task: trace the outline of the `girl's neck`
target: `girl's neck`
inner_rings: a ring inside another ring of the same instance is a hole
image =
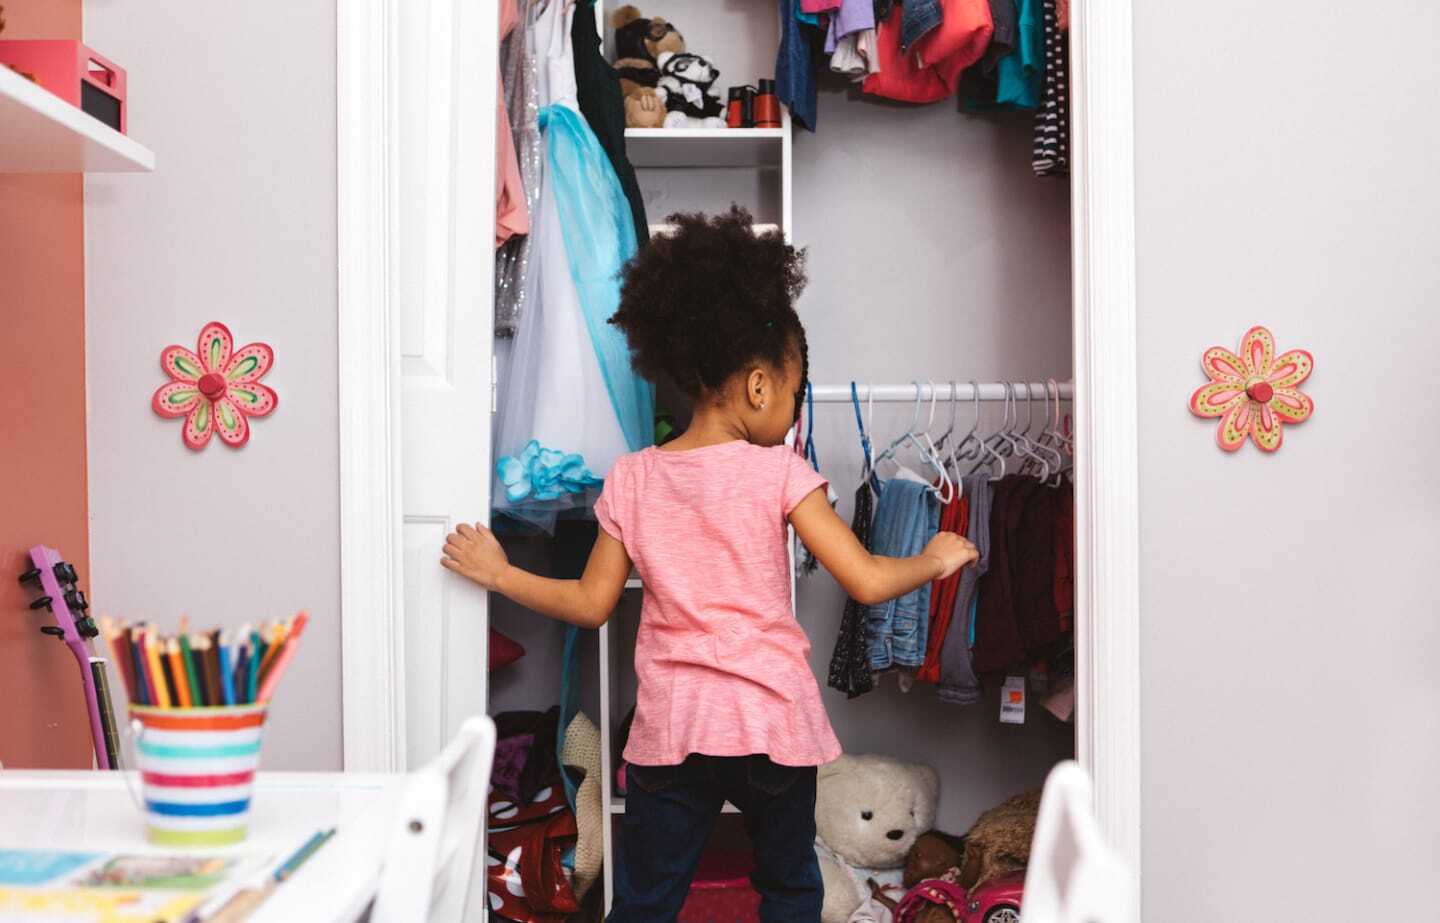
[[[750,434],[742,418],[727,407],[712,407],[696,410],[690,425],[684,433],[662,446],[660,450],[683,451],[736,441],[750,441]]]

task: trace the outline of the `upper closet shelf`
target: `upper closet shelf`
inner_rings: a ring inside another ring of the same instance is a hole
[[[629,158],[636,167],[734,167],[777,166],[781,163],[785,130],[779,128],[757,129],[644,129],[628,128],[625,133]]]
[[[0,173],[60,173],[149,172],[155,168],[155,154],[150,150],[6,67],[0,65]]]

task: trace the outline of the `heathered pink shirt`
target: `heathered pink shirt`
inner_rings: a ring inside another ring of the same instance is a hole
[[[827,482],[790,449],[735,441],[684,451],[645,450],[619,458],[610,471],[595,511],[602,529],[622,542],[646,585],[634,661],[638,680],[637,707],[624,759],[638,765],[676,765],[693,753],[715,756],[767,755],[777,763],[793,766],[823,765],[842,752],[822,706],[819,688],[807,660],[811,644],[792,613],[786,518],[802,500]]]

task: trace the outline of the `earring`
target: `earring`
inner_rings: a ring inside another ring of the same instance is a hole
[[[762,401],[759,406],[760,411],[764,411],[766,407],[766,402]]]

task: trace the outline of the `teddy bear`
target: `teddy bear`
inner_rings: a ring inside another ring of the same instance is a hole
[[[664,124],[666,128],[726,128],[722,114],[725,108],[718,95],[712,95],[712,88],[721,73],[710,61],[699,55],[687,52],[675,53],[665,52],[657,59],[661,76],[657,90],[664,94],[667,113]]]
[[[870,893],[868,882],[871,878],[882,884],[900,884],[906,860],[918,838],[933,826],[939,791],[938,773],[930,767],[878,755],[845,756],[819,769],[817,778],[816,845],[825,891],[821,923],[846,923]]]
[[[668,115],[665,92],[659,89],[661,75],[658,61],[661,55],[685,53],[686,47],[684,37],[673,25],[660,17],[644,18],[636,7],[628,4],[616,10],[611,20],[615,28],[616,68],[625,102],[626,126],[634,128],[654,128],[663,126]]]
[[[1038,788],[1015,796],[981,814],[966,835],[963,861],[961,867],[960,883],[969,890],[975,890],[1001,875],[1026,869],[1034,835],[1041,793]]]

